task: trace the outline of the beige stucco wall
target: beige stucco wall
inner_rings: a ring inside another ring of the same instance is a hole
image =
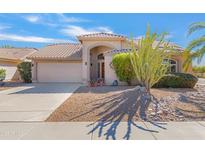
[[[19,62],[15,62],[11,61],[0,60],[0,69],[5,69],[6,71],[6,76],[5,80],[8,81],[18,81],[20,80],[20,76],[18,70],[17,71],[17,66]]]
[[[36,61],[32,61],[32,82],[37,82],[37,62]]]
[[[184,72],[183,68],[183,64],[185,60],[182,55],[183,54],[175,54],[177,55],[172,55],[171,58],[172,59],[176,60],[178,64],[177,63],[178,67],[178,72]],[[193,73],[192,70],[192,65],[190,65],[188,69],[187,73]]]
[[[182,57],[179,55],[172,55],[170,59],[172,59],[176,61],[177,63],[177,72],[182,72],[183,71],[182,66],[183,65],[182,62]]]

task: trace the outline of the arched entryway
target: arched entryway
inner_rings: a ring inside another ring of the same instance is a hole
[[[108,51],[114,49],[111,47],[106,46],[100,45],[102,46],[93,47],[95,48],[90,49],[90,80],[94,80],[103,79],[104,81],[105,73],[105,62],[104,53]]]

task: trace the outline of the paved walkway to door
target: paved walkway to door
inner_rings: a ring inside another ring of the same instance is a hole
[[[102,129],[96,129],[96,124],[89,122],[50,122],[38,122],[34,123],[34,122],[15,123],[1,122],[0,125],[0,139],[27,139],[32,140],[36,139],[41,140],[51,140],[49,139],[55,140],[59,139],[61,140],[65,139],[70,140],[88,140],[111,139],[118,139],[141,140],[191,140],[195,139],[196,140],[200,140],[205,139],[205,122],[179,122],[157,123],[153,124],[146,122],[135,122],[135,125],[131,125],[131,128],[127,122],[116,123],[110,123],[112,126],[117,125],[116,129],[114,129],[108,125],[104,125]]]
[[[203,78],[198,78],[198,80],[197,84],[201,85],[205,85],[205,79]]]
[[[46,120],[49,115],[67,99],[80,85],[80,84],[57,83],[56,83],[36,83],[32,84],[24,84],[19,87],[13,88],[6,90],[0,91],[0,122],[4,121],[19,121],[42,121]]]

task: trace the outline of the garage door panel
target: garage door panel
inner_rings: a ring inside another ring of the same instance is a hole
[[[38,81],[41,82],[82,82],[82,67],[81,63],[38,63],[37,70]]]

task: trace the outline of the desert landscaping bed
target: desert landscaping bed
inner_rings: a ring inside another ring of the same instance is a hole
[[[137,121],[142,121],[142,118],[140,116],[140,107],[138,102],[140,102],[138,96],[136,96],[135,87],[129,86],[105,86],[101,87],[81,87],[54,112],[50,116],[46,121],[50,122],[71,121],[89,121],[108,120],[113,121],[117,120],[124,121],[130,120]],[[152,89],[151,92],[157,99],[158,101],[157,105],[153,103],[150,104],[146,112],[148,120],[165,121],[186,121],[201,120],[205,120],[205,86],[197,86],[193,89],[175,89],[171,88],[161,89]]]

